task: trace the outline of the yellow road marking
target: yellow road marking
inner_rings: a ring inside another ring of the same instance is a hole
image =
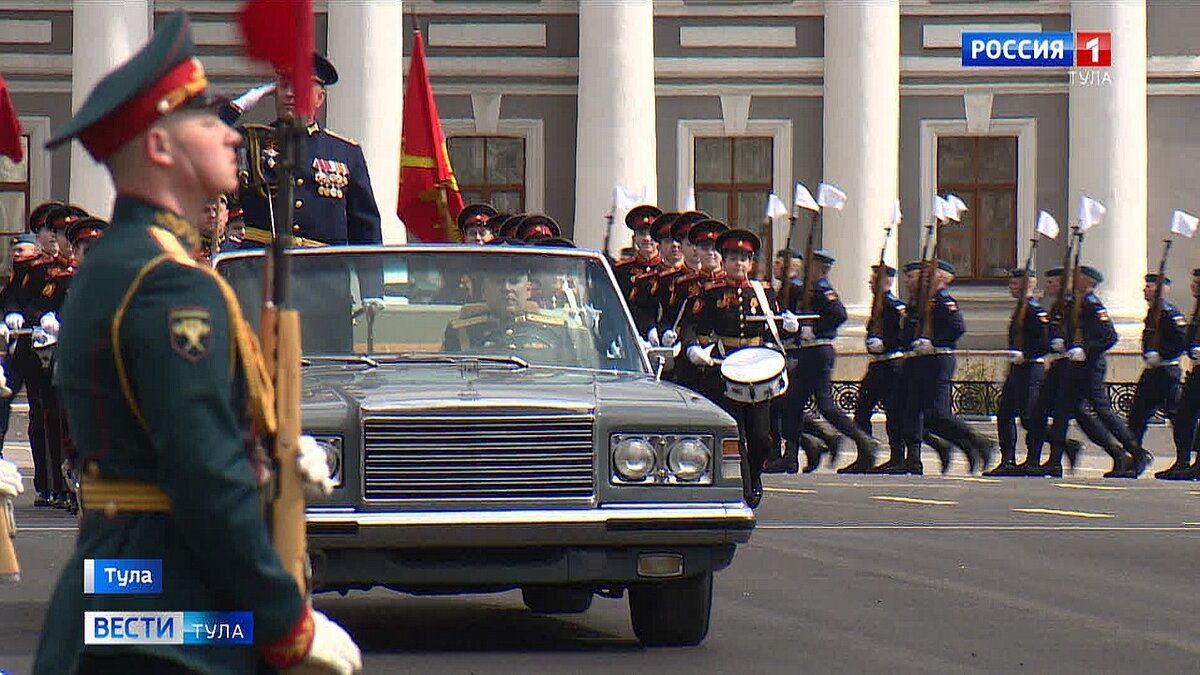
[[[874,495],[871,498],[876,500],[900,503],[922,505],[933,505],[950,506],[957,505],[958,501],[929,499],[895,496]]]
[[[1200,491],[1192,491],[1187,494],[1194,496],[1200,496]]]
[[[764,487],[764,491],[769,492],[774,492],[790,494],[817,494],[817,490],[805,489],[784,488],[768,487]]]
[[[1033,514],[1052,515],[1098,519],[1104,519],[1115,518],[1115,514],[1098,513],[1040,508],[1014,508],[1013,511],[1017,512]]]
[[[941,479],[955,481],[981,483],[1001,483],[1005,481],[999,479],[982,477],[968,476],[942,476]]]
[[[1108,491],[1120,491],[1129,489],[1125,487],[1109,486],[1066,483],[1054,483],[1055,487],[1074,489],[1082,489]]]
[[[1180,524],[1183,526],[1200,526],[1200,522],[1184,522]]]

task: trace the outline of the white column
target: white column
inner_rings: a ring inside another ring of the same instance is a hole
[[[824,210],[823,244],[837,259],[830,278],[852,316],[861,320],[869,311],[872,297],[865,281],[870,265],[877,263],[885,226],[889,224],[898,190],[899,130],[899,0],[843,0],[825,3],[824,30],[823,179],[844,189],[849,198],[843,211]],[[889,245],[889,261],[895,265],[897,232],[893,232]],[[911,223],[918,219],[919,204],[904,205]]]
[[[605,217],[611,209],[612,187],[619,182],[633,193],[645,192],[645,202],[656,203],[657,193],[653,28],[653,6],[651,0],[579,2],[580,24],[578,114],[574,239],[582,248],[602,248],[605,236]],[[623,225],[624,212],[616,214],[610,250],[614,253],[630,241],[630,231]]]
[[[147,42],[152,31],[152,4],[150,0],[73,0],[72,109],[78,110],[97,82],[117,66],[123,63]],[[71,142],[71,160],[70,201],[93,213],[106,216],[111,213],[114,190],[106,169],[92,159],[78,142]]]
[[[403,96],[405,92],[402,48],[406,38],[403,28],[401,0],[357,0],[353,2],[328,2],[328,57],[339,73],[339,82],[329,88],[327,100],[327,124],[330,129],[359,141],[363,149],[382,221],[383,241],[389,245],[407,242],[406,233],[396,213],[398,189]]]
[[[1081,193],[1099,200],[1108,208],[1103,221],[1087,233],[1081,259],[1099,268],[1106,277],[1098,292],[1114,318],[1139,321],[1146,311],[1141,291],[1147,264],[1147,85],[1146,4],[1144,0],[1076,0],[1071,3],[1071,31],[1110,31],[1112,36],[1111,69],[1088,69],[1087,80],[1072,76],[1069,92],[1070,126],[1069,173],[1070,212],[1073,220]],[[1152,225],[1156,240],[1166,235],[1166,223]]]

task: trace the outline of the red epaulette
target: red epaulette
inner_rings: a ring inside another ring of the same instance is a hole
[[[645,281],[654,278],[658,276],[658,272],[655,270],[649,270],[636,273],[632,276],[633,282]]]
[[[55,258],[49,255],[44,252],[40,252],[30,263],[31,266],[42,266],[54,262]]]
[[[615,268],[620,268],[628,266],[632,264],[637,261],[637,257],[627,257],[617,262],[612,266]]]
[[[721,288],[729,285],[725,278],[721,278],[707,283],[703,286],[705,291]]]
[[[47,275],[50,278],[58,279],[73,276],[76,269],[75,267],[55,267],[48,270]]]

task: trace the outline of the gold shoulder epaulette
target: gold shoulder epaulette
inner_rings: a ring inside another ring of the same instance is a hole
[[[716,289],[726,285],[726,280],[722,279],[718,279],[705,284],[703,288],[706,291]]]
[[[566,322],[565,318],[551,315],[541,312],[530,312],[525,316],[528,321],[545,325],[560,326],[565,326]]]
[[[358,146],[359,144],[357,140],[347,137],[326,128],[324,131],[330,136],[334,138],[355,146]]]
[[[486,323],[491,319],[486,315],[480,314],[472,317],[455,319],[450,322],[451,329],[459,329]]]
[[[487,304],[482,302],[465,304],[460,307],[458,318],[467,318],[479,315],[485,313],[488,308]]]

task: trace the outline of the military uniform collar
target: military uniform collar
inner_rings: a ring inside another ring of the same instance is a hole
[[[750,281],[749,277],[744,278],[740,280],[734,280],[726,276],[725,279],[726,282],[729,286],[737,288],[750,288]]]
[[[201,245],[198,229],[182,217],[164,208],[149,203],[135,197],[125,196],[118,196],[114,209],[112,222],[147,222],[156,227],[166,230],[176,237],[187,251],[197,251]]]
[[[312,120],[305,128],[308,136],[310,137],[317,133],[320,129],[319,123],[315,120]],[[280,119],[276,119],[271,125],[272,127],[277,128],[284,122]]]

